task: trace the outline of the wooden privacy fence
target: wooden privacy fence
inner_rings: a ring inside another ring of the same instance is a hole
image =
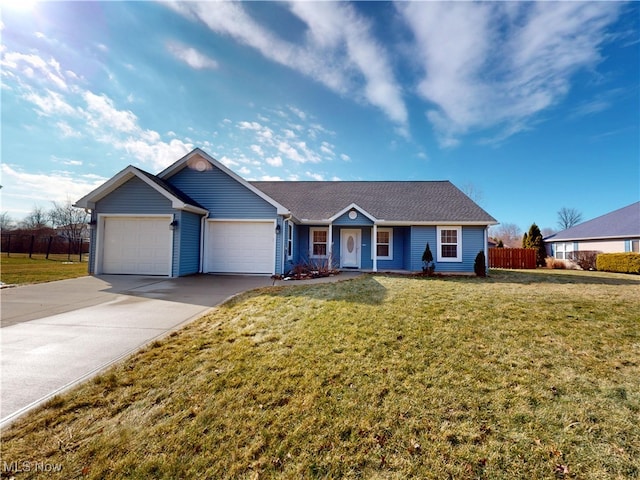
[[[520,269],[536,269],[536,249],[514,248],[489,248],[489,268]]]

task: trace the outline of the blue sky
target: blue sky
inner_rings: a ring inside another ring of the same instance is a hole
[[[35,2],[28,0],[0,0],[2,210],[18,220],[37,205],[48,209],[52,201],[76,200],[131,163],[155,174],[197,146],[249,180],[448,180],[474,194],[481,206],[502,223],[514,223],[525,231],[533,221],[543,228],[557,228],[557,212],[561,207],[577,208],[586,220],[640,200],[640,3],[596,2],[525,3],[411,2],[394,3],[264,2],[237,3],[125,2]]]

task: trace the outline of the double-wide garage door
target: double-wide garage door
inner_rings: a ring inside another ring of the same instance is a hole
[[[274,274],[275,250],[275,226],[273,221],[210,221],[208,223],[205,271],[212,273],[265,274]]]
[[[102,265],[101,273],[108,274],[166,275],[171,276],[172,248],[172,232],[169,227],[171,217],[108,217],[104,219],[102,240],[103,244],[101,261]]]

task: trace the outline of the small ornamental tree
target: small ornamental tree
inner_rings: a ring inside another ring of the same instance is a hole
[[[483,251],[479,251],[475,259],[474,266],[474,270],[477,276],[482,277],[486,277],[486,266],[485,255]]]
[[[428,242],[427,241],[426,247],[423,253],[422,258],[423,266],[422,268],[424,273],[426,273],[429,275],[433,274],[435,268],[435,264],[433,260],[433,256]]]

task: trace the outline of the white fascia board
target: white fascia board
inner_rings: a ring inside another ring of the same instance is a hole
[[[209,211],[203,208],[198,207],[191,205],[183,203],[182,202],[182,207],[173,207],[182,210],[192,213],[200,214],[205,216],[209,214]]]
[[[379,226],[486,226],[499,224],[497,222],[493,222],[463,221],[465,222],[457,221],[402,221],[384,220],[380,220],[375,223]]]
[[[170,200],[174,209],[189,211],[194,213],[203,214],[208,214],[207,210],[187,204],[140,172],[136,167],[130,165],[99,187],[91,192],[81,199],[76,202],[75,206],[80,208],[95,209],[95,203],[108,195],[134,177],[138,178],[169,200]]]
[[[338,218],[343,215],[350,210],[354,209],[361,213],[366,217],[372,221],[372,222],[376,223],[379,221],[374,216],[370,214],[365,210],[360,207],[357,204],[353,203],[352,204],[344,208],[328,219],[330,222],[334,222]]]
[[[157,175],[160,178],[164,180],[186,167],[189,160],[196,155],[198,155],[245,187],[258,196],[276,208],[277,214],[282,215],[290,214],[289,210],[254,186],[217,160],[199,148],[195,149]]]
[[[628,235],[605,236],[593,237],[569,237],[565,238],[549,237],[543,241],[550,243],[561,243],[583,241],[608,240],[625,240],[639,238],[640,236],[639,234],[632,234]]]
[[[95,203],[109,194],[135,176],[141,177],[132,165],[130,165],[124,169],[100,186],[83,197],[73,205],[80,208],[95,209]]]

